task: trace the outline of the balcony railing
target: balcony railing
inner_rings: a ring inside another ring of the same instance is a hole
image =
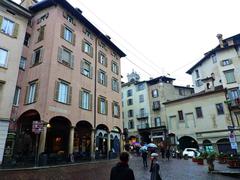
[[[152,122],[152,127],[151,125],[152,128],[156,127],[154,128],[159,127],[166,126],[166,123],[165,122],[161,122],[156,124],[155,122]]]
[[[135,118],[139,119],[143,119],[148,118],[149,114],[148,116],[148,113],[143,113],[135,116],[137,117]]]
[[[233,99],[230,100],[230,104],[232,107],[239,106],[240,106],[240,96],[239,98]]]
[[[149,128],[149,124],[147,123],[142,123],[144,124],[137,125],[137,129],[144,129]]]

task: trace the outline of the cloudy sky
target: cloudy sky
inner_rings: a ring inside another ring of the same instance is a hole
[[[214,48],[218,43],[216,36],[219,33],[223,34],[223,39],[239,33],[240,19],[239,10],[240,4],[240,0],[146,0],[68,0],[74,7],[78,7],[83,11],[83,15],[105,34],[109,35],[114,43],[122,49],[127,54],[127,58],[122,58],[122,69],[123,81],[126,81],[126,75],[132,71],[133,69],[140,74],[142,80],[146,80],[150,77],[155,77],[167,74],[176,79],[175,85],[183,85],[192,84],[190,76],[185,73],[189,68],[202,58],[204,53]],[[17,3],[21,0],[15,0]]]

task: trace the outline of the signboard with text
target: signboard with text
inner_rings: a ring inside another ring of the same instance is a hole
[[[36,134],[40,134],[43,130],[43,122],[39,121],[33,121],[32,126],[32,132],[34,132]]]

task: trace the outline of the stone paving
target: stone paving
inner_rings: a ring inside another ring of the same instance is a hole
[[[49,168],[35,169],[16,170],[6,171],[0,170],[0,180],[109,180],[109,176],[111,168],[116,164],[117,160],[113,160],[109,161],[103,161],[86,163],[74,165],[53,167]],[[187,160],[170,159],[169,161],[159,159],[160,169],[160,173],[163,180],[226,180],[231,180],[238,179],[231,177],[225,176],[218,174],[211,174],[207,173],[207,166],[206,164],[202,166],[192,162],[191,159]],[[143,168],[142,158],[131,155],[129,166],[134,170],[135,178],[137,180],[150,180],[150,175],[149,168]],[[216,169],[219,170],[226,166],[216,164]],[[149,161],[148,163],[149,167],[150,165]]]

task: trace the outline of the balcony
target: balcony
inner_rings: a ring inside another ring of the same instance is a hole
[[[149,115],[147,114],[149,113],[142,113],[138,115],[136,115],[137,120],[138,119],[147,119]]]
[[[164,122],[156,123],[152,122],[152,126],[150,127],[154,128],[161,127],[166,127],[166,123]]]
[[[149,124],[147,123],[142,123],[144,124],[137,125],[137,129],[145,129],[149,128]]]
[[[230,100],[231,104],[230,102],[231,107],[233,107],[240,106],[240,96],[239,98],[233,99]]]
[[[153,102],[152,110],[155,111],[160,110],[160,101],[157,101]]]

